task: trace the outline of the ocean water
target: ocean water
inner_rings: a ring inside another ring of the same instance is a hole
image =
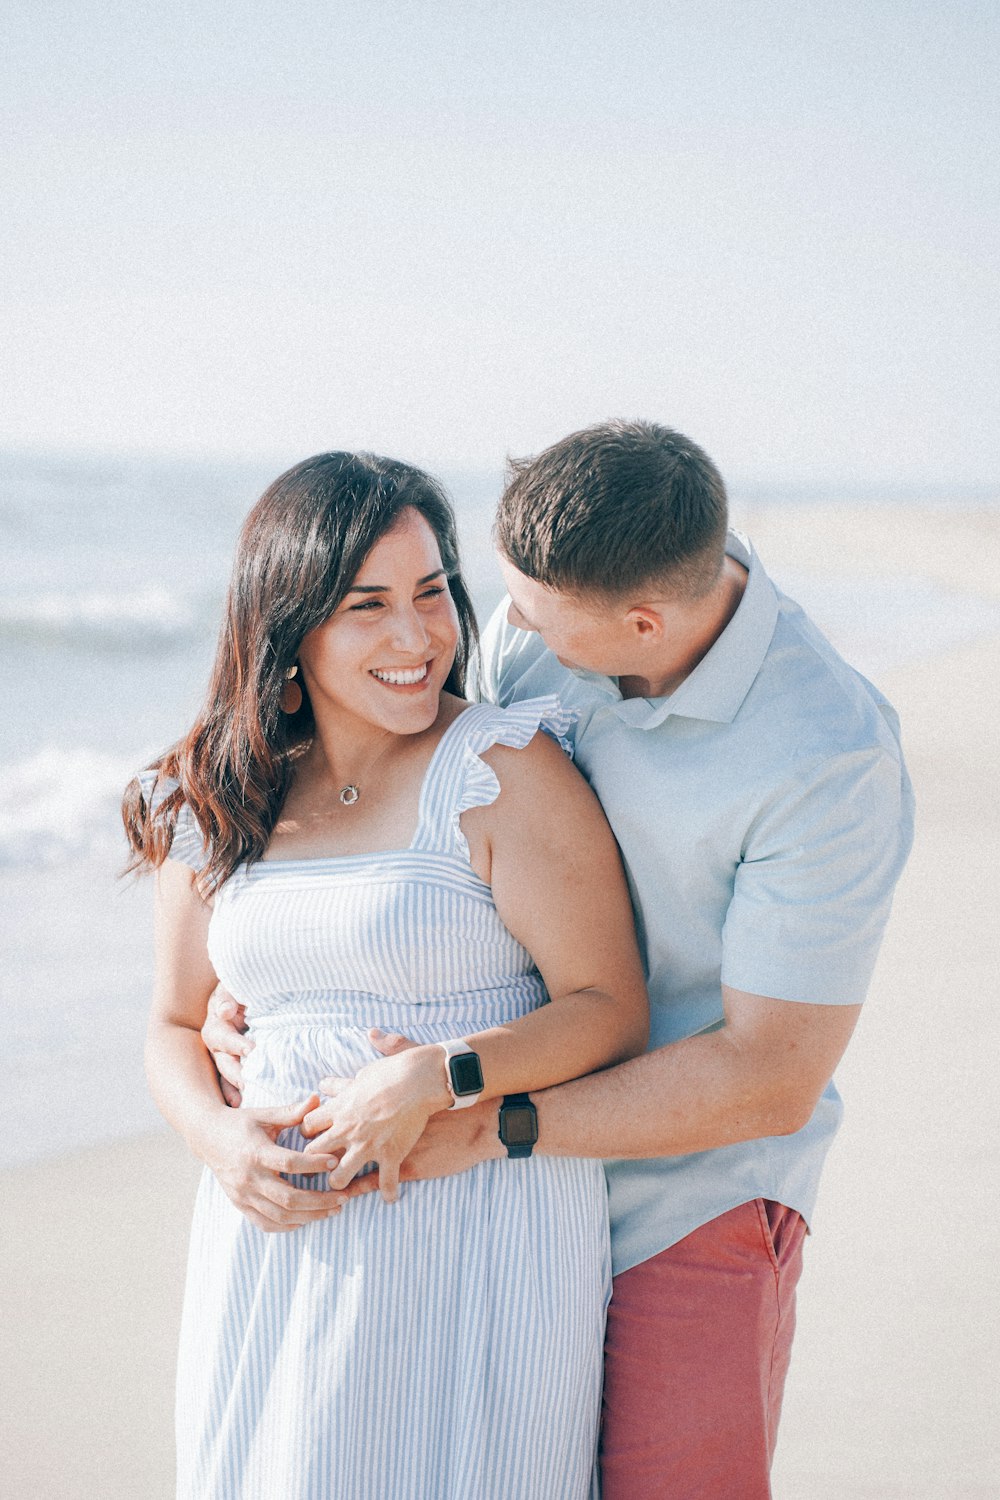
[[[160,1124],[141,1074],[141,1043],[152,973],[150,883],[117,879],[125,853],[116,810],[125,781],[188,725],[201,699],[213,650],[233,543],[242,517],[278,467],[106,461],[0,454],[0,659],[7,711],[0,722],[0,882],[5,948],[0,987],[5,1040],[0,1108],[0,1163],[24,1161]],[[777,580],[811,612],[845,656],[875,681],[905,660],[1000,629],[1000,608],[974,597],[945,596],[920,579],[869,579],[801,574]],[[458,509],[465,569],[482,619],[501,595],[489,543],[490,519],[501,476],[483,472],[442,474]],[[901,504],[903,496],[883,493],[869,499]]]

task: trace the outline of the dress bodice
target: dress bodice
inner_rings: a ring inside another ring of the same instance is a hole
[[[248,1021],[376,1025],[413,1024],[415,1010],[426,1025],[436,1014],[451,1023],[456,1005],[475,1014],[470,1024],[493,1024],[543,1004],[545,992],[530,955],[504,925],[488,887],[473,870],[460,821],[463,811],[495,801],[501,787],[482,754],[496,743],[523,748],[541,728],[563,742],[573,716],[551,698],[524,702],[511,709],[472,704],[453,720],[436,746],[422,783],[416,830],[407,849],[353,855],[243,864],[217,891],[209,931],[209,956],[222,983],[246,1008]],[[199,868],[206,849],[186,805],[179,815],[170,856]]]

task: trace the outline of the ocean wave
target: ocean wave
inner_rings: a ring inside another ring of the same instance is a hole
[[[105,591],[58,591],[0,599],[0,639],[63,649],[97,650],[133,654],[161,652],[190,642],[210,629],[210,615],[217,613],[217,601],[197,603],[157,585],[118,594]]]
[[[102,853],[117,861],[125,852],[118,811],[123,789],[137,768],[148,761],[149,753],[123,757],[85,749],[73,751],[47,745],[26,759],[0,767],[0,864],[1,868],[54,866],[85,853]]]

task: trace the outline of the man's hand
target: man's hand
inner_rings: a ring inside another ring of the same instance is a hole
[[[202,1039],[213,1058],[219,1077],[221,1091],[228,1106],[238,1109],[242,1098],[242,1059],[254,1048],[254,1043],[245,1033],[247,1029],[244,1007],[219,984],[210,997],[205,1022],[201,1030]]]
[[[457,1111],[444,1110],[431,1116],[422,1134],[398,1168],[398,1181],[405,1182],[455,1175],[489,1159],[502,1157],[505,1151],[498,1138],[498,1101],[492,1100]],[[416,1047],[417,1043],[396,1033],[384,1033],[376,1029],[368,1033],[372,1043],[385,1057],[394,1057]],[[381,1189],[379,1173],[375,1171],[355,1178],[342,1189],[333,1193],[337,1203]],[[334,1096],[344,1087],[344,1080],[326,1077],[318,1086],[321,1093]],[[315,1126],[322,1130],[326,1117],[322,1105],[319,1111],[314,1111]],[[310,1133],[312,1116],[307,1116],[302,1127],[304,1133]]]

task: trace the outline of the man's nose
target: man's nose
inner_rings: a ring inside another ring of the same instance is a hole
[[[507,615],[508,623],[516,628],[527,631],[535,629],[526,620],[512,600],[508,608]]]

